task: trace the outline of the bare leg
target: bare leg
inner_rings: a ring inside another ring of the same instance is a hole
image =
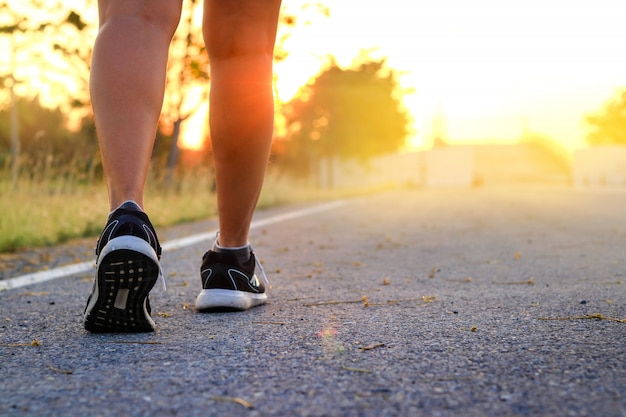
[[[229,247],[244,246],[247,242],[250,223],[261,190],[271,144],[274,118],[272,76],[273,51],[280,4],[280,0],[205,0],[204,23],[204,35],[211,62],[210,129],[215,161],[219,220],[220,226],[220,245]]]
[[[168,50],[170,42],[180,18],[182,0],[99,0],[100,29],[94,47],[90,87],[98,137],[108,189],[111,210],[126,200],[133,200],[143,207],[143,192],[159,116],[163,101]]]

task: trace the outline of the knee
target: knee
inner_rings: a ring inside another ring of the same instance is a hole
[[[261,22],[255,22],[243,19],[234,19],[228,24],[221,24],[217,27],[213,26],[205,26],[204,31],[204,36],[207,49],[210,58],[212,62],[241,58],[252,58],[271,61],[273,57],[274,39],[273,28],[265,25]]]
[[[181,6],[179,2],[175,1],[167,0],[162,7],[155,8],[148,6],[143,8],[141,16],[140,16],[144,21],[157,27],[166,33],[171,38],[172,38],[178,26],[181,14]]]
[[[143,1],[121,0],[123,1],[110,1],[104,8],[100,10],[100,27],[104,26],[106,23],[115,19],[125,19],[140,27],[150,27],[159,31],[171,39],[175,32],[180,19],[182,7],[182,2],[173,0]]]

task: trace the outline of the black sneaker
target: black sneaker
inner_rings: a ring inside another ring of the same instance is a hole
[[[96,279],[84,313],[84,328],[92,332],[149,332],[155,330],[155,325],[150,315],[148,294],[162,274],[159,263],[161,249],[155,231],[146,215],[135,202],[127,201],[110,214],[106,225],[97,243],[96,250]]]
[[[213,249],[204,254],[201,269],[201,277],[203,289],[197,297],[195,307],[199,311],[241,311],[266,303],[267,297],[265,290],[267,279],[260,264],[257,260],[251,247],[245,249],[244,257],[239,253],[228,251],[218,252]],[[258,264],[264,282],[259,281],[255,273],[255,268]],[[249,258],[242,263],[242,258]]]

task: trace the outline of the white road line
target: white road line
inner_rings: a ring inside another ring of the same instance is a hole
[[[0,281],[0,291],[14,289],[47,281],[86,272],[94,268],[95,266],[94,262],[83,262],[56,268],[32,273],[21,276]],[[262,227],[281,222],[333,209],[346,203],[345,201],[336,201],[325,203],[257,220],[252,222],[251,229]],[[218,230],[214,230],[204,233],[202,233],[165,242],[162,246],[164,252],[182,248],[214,238]]]

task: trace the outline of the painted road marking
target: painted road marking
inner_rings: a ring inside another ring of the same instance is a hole
[[[94,262],[84,262],[28,274],[0,281],[0,291],[13,289],[44,282],[85,272],[95,268]],[[266,218],[253,221],[250,229],[254,229],[298,218],[307,216],[336,208],[345,204],[345,201],[334,201],[280,214]],[[177,239],[166,242],[162,245],[162,250],[166,252],[190,246],[214,238],[218,229],[211,231]]]

